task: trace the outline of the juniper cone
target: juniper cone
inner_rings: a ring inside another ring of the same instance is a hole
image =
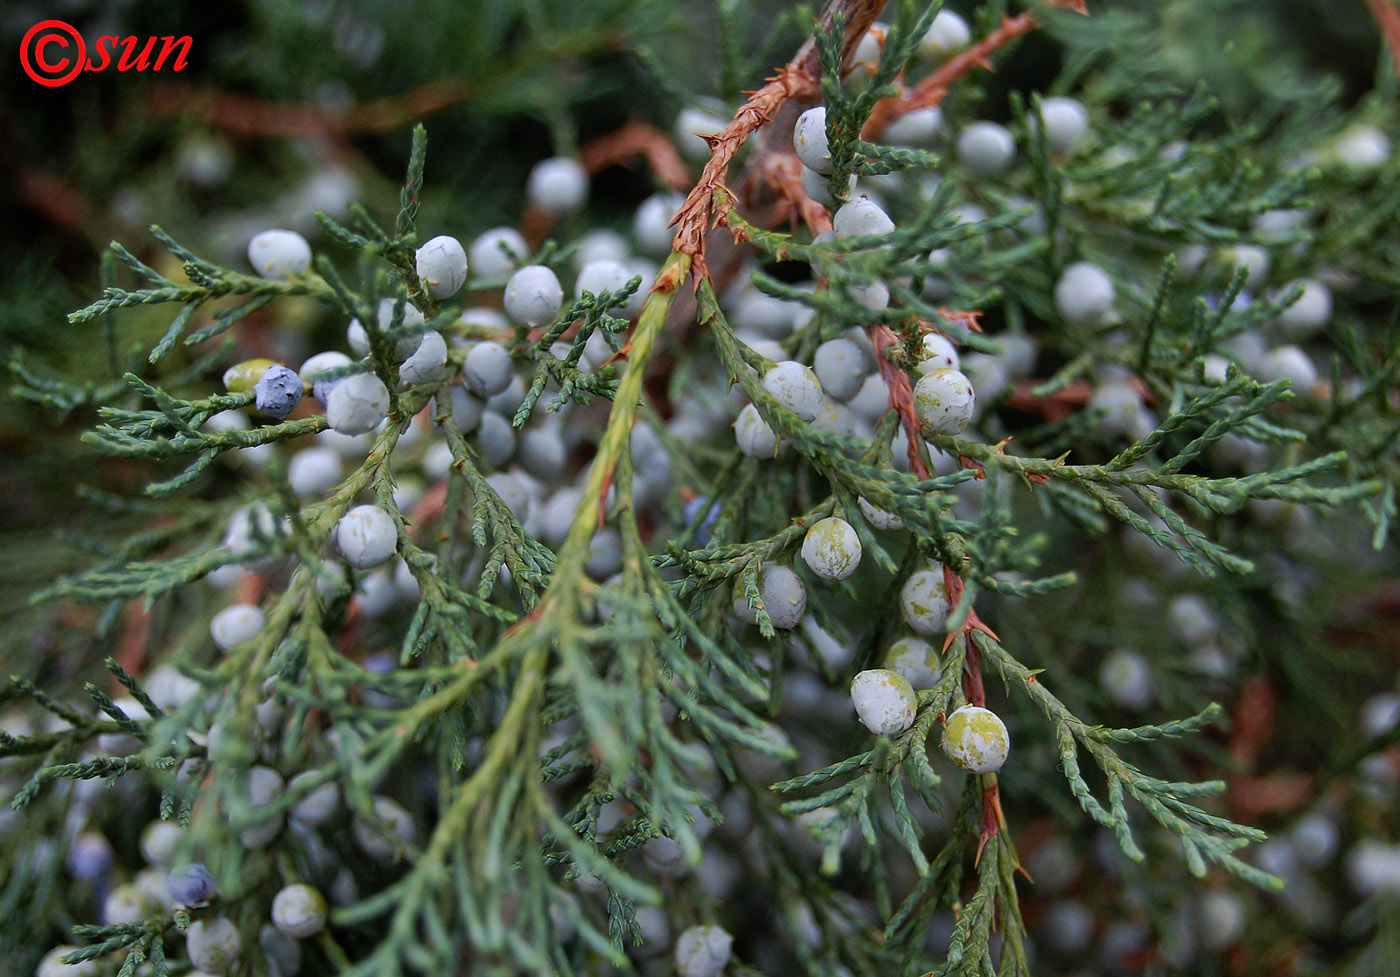
[[[208,19],[176,6],[61,4],[79,37],[192,36],[188,68],[85,73],[51,89],[12,72],[0,124],[10,187],[0,345],[10,395],[0,405],[0,789],[0,972],[25,975],[743,974],[1052,977],[1143,974],[1391,975],[1400,956],[1399,696],[1394,651],[1400,364],[1396,317],[1400,168],[1394,153],[1400,14],[1392,1],[922,0],[677,4],[651,0],[376,6],[259,0]]]

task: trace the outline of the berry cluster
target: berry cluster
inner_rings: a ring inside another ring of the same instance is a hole
[[[255,343],[187,400],[136,377],[155,410],[111,409],[96,440],[119,455],[190,464],[152,494],[207,488],[210,502],[181,529],[200,544],[171,561],[152,549],[69,584],[68,596],[179,601],[186,628],[159,620],[171,660],[110,667],[124,694],[82,708],[49,698],[50,727],[6,717],[17,757],[81,747],[15,787],[29,804],[55,779],[75,778],[61,843],[103,949],[70,966],[68,943],[45,956],[39,974],[114,972],[122,950],[152,958],[178,946],[195,974],[468,967],[451,956],[469,941],[471,966],[587,972],[609,967],[719,977],[736,955],[768,971],[944,970],[1024,974],[1033,956],[1073,965],[1091,951],[1111,974],[1151,955],[1183,968],[1244,941],[1246,898],[1220,886],[1178,901],[1170,934],[1148,931],[1143,882],[1121,925],[1100,926],[1076,850],[1122,882],[1121,864],[1178,844],[1190,873],[1311,884],[1339,852],[1335,806],[1319,804],[1251,859],[1237,853],[1262,835],[1198,804],[1215,786],[1150,775],[1119,749],[1203,729],[1245,680],[1250,649],[1226,598],[1183,574],[1278,572],[1272,590],[1243,597],[1287,606],[1318,584],[1297,568],[1313,505],[1352,502],[1373,482],[1317,483],[1342,462],[1309,457],[1304,418],[1387,408],[1386,394],[1356,366],[1321,379],[1329,329],[1346,314],[1348,276],[1310,260],[1306,240],[1319,216],[1240,177],[1266,206],[1176,215],[1173,169],[1213,165],[1064,95],[1034,97],[997,122],[917,93],[985,57],[967,20],[945,11],[874,26],[853,41],[850,62],[786,116],[776,149],[750,144],[752,167],[786,203],[791,229],[766,226],[704,179],[689,199],[662,189],[634,207],[629,234],[581,224],[593,187],[584,154],[543,159],[526,176],[520,229],[457,218],[419,244],[420,135],[395,232],[325,219],[326,237],[364,252],[356,283],[298,231],[265,229],[247,244],[252,275],[181,254],[195,288],[262,301],[310,294],[334,307],[333,340],[278,361]],[[754,111],[695,104],[675,118],[676,149],[694,163],[722,151]],[[1390,160],[1383,133],[1358,123],[1306,162],[1356,180]],[[1382,693],[1365,708],[1370,789],[1393,795],[1396,697]],[[1377,837],[1346,853],[1351,885],[1366,898],[1394,893],[1400,857]],[[1019,805],[1050,784],[1089,825],[1079,835],[1050,815],[1025,850],[1001,777]],[[682,234],[697,211],[748,246],[723,271]],[[1164,167],[1160,196],[1098,204],[1103,173]],[[1027,923],[1015,909],[1021,856],[1045,894]],[[143,822],[138,860],[118,850],[130,812]],[[779,895],[748,919],[735,910],[760,883]],[[1287,908],[1321,930],[1325,914],[1295,895]],[[843,40],[832,28],[816,44],[829,70]],[[554,222],[579,232],[566,246],[542,239]],[[899,80],[892,118],[872,107]],[[1100,566],[1082,539],[1108,540]],[[1196,716],[1154,727],[1162,709]]]

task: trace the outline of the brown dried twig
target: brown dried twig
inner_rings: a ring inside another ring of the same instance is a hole
[[[615,131],[596,138],[581,147],[577,159],[589,174],[593,175],[610,166],[627,164],[637,157],[643,158],[656,176],[676,190],[686,190],[690,185],[690,173],[671,139],[655,126],[636,120],[631,120]]]
[[[926,78],[906,90],[899,97],[884,100],[876,105],[862,131],[862,138],[877,139],[893,121],[914,110],[937,106],[954,83],[978,68],[994,71],[990,56],[1011,41],[1030,32],[1039,26],[1040,22],[1034,14],[1029,12],[1006,18],[998,28],[948,61]]]
[[[675,228],[673,250],[690,256],[696,283],[709,275],[705,257],[705,235],[721,211],[720,198],[733,196],[726,183],[728,167],[748,138],[771,121],[780,108],[790,101],[813,98],[819,91],[820,64],[815,37],[809,37],[792,60],[775,74],[763,87],[752,93],[723,131],[706,139],[711,148],[711,157],[673,220]],[[843,61],[849,59],[859,41],[883,8],[885,0],[831,0],[822,18],[821,30],[829,29],[837,16],[843,17],[846,25],[842,48]]]

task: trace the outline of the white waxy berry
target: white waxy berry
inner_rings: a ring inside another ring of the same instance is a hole
[[[470,247],[468,265],[473,275],[479,280],[496,281],[505,279],[528,258],[530,251],[528,243],[518,231],[510,227],[497,227],[486,231],[474,239]]]
[[[741,452],[748,457],[763,459],[775,457],[778,441],[776,434],[759,413],[756,405],[748,404],[740,412],[734,426],[736,442]]]
[[[836,202],[830,191],[828,177],[804,165],[801,170],[800,181],[803,190],[813,201],[829,208],[833,207]],[[851,174],[848,178],[846,195],[848,196],[854,191],[857,184],[857,178],[855,174]]]
[[[852,680],[850,692],[853,705],[862,724],[873,733],[881,736],[898,734],[908,729],[913,722],[917,711],[917,699],[913,688],[907,678],[898,672],[882,668],[860,671]]]
[[[917,364],[918,371],[923,375],[938,369],[948,369],[959,370],[961,365],[959,353],[953,343],[941,333],[931,332],[924,335],[922,341],[923,355]]]
[[[375,505],[361,505],[350,509],[339,521],[336,528],[336,543],[350,565],[358,569],[368,569],[386,562],[395,552],[397,545],[397,530],[393,519],[387,512]]]
[[[814,353],[813,370],[824,392],[833,399],[844,403],[858,394],[867,376],[865,356],[859,346],[849,339],[837,338],[821,344]]]
[[[714,925],[698,925],[687,928],[676,939],[675,956],[678,977],[720,977],[729,959],[734,938],[721,927]]]
[[[765,373],[762,382],[764,388],[779,403],[805,421],[813,421],[821,406],[822,389],[817,377],[810,368],[796,361],[787,360],[777,364]]]
[[[560,312],[563,300],[563,290],[558,278],[550,268],[542,265],[529,265],[518,270],[508,280],[503,299],[505,311],[515,321],[531,327],[553,322]]]
[[[526,523],[531,509],[532,496],[523,479],[505,472],[498,472],[486,477],[485,481],[496,493],[518,522]]]
[[[1244,934],[1247,923],[1246,909],[1239,896],[1232,892],[1224,891],[1210,891],[1202,895],[1199,909],[1201,924],[1201,941],[1203,949],[1211,953],[1218,953],[1234,945]]]
[[[920,148],[926,148],[935,144],[938,139],[942,125],[942,113],[937,107],[912,110],[899,117],[886,127],[881,137],[882,141],[890,145]]]
[[[275,364],[266,370],[254,386],[255,406],[260,413],[278,419],[283,419],[290,414],[301,400],[303,389],[303,384],[297,373],[280,364]]]
[[[334,781],[327,781],[314,788],[294,804],[290,811],[290,816],[302,824],[310,826],[318,826],[327,823],[338,813],[340,806],[340,789]],[[309,778],[318,776],[317,772],[308,770],[293,776],[288,784],[288,791],[294,791]]]
[[[124,884],[111,889],[103,903],[103,922],[108,925],[126,924],[131,925],[139,924],[162,910],[158,900],[134,885]]]
[[[322,379],[323,375],[332,371],[349,365],[353,362],[350,357],[338,351],[325,351],[314,355],[305,360],[297,373],[304,386],[310,386],[316,399],[325,407],[331,389],[338,383],[339,379]]]
[[[967,425],[973,416],[976,400],[972,384],[961,371],[949,368],[935,369],[921,377],[914,387],[915,410],[926,429],[937,434],[954,435],[960,433]]]
[[[1099,416],[1099,429],[1108,435],[1121,435],[1129,432],[1143,407],[1142,398],[1136,386],[1121,380],[1111,380],[1098,386],[1087,402],[1086,409]]]
[[[513,374],[505,389],[487,398],[485,404],[487,411],[493,411],[508,419],[512,418],[525,399],[526,389],[524,382],[518,374]]]
[[[1272,259],[1268,250],[1262,246],[1246,243],[1239,243],[1219,249],[1215,258],[1225,267],[1233,270],[1246,269],[1245,286],[1246,291],[1253,292],[1262,286],[1267,279],[1272,268]],[[1236,300],[1236,304],[1232,309],[1246,308],[1250,299],[1243,293]]]
[[[1043,99],[1040,112],[1044,123],[1044,133],[1047,145],[1053,152],[1067,153],[1074,149],[1089,131],[1089,116],[1083,105],[1074,98],[1056,96]]]
[[[554,479],[566,464],[568,449],[560,432],[555,424],[541,427],[532,427],[521,432],[517,439],[517,451],[521,464],[530,475],[542,480]]]
[[[829,517],[819,521],[810,527],[805,535],[801,550],[802,559],[817,576],[830,580],[845,580],[854,574],[861,561],[862,548],[858,534],[848,522],[838,517]]]
[[[930,643],[918,637],[906,636],[898,639],[890,645],[886,652],[883,663],[886,668],[893,670],[904,676],[914,689],[928,689],[936,685],[941,675],[941,660],[938,650]]]
[[[1168,629],[1180,640],[1189,646],[1200,646],[1213,639],[1217,634],[1219,623],[1208,602],[1198,594],[1186,593],[1173,597],[1167,607]]]
[[[436,382],[448,374],[448,353],[446,341],[438,331],[429,330],[423,334],[417,350],[400,365],[400,376],[402,381],[409,384],[424,384]]]
[[[362,617],[368,620],[376,620],[387,614],[397,606],[399,596],[392,580],[386,570],[380,569],[363,576],[355,591],[355,599]]]
[[[1305,279],[1286,286],[1280,290],[1280,294],[1288,292],[1296,285],[1301,285],[1303,290],[1297,301],[1283,310],[1274,321],[1283,337],[1294,342],[1310,338],[1323,329],[1331,318],[1332,310],[1332,298],[1330,289],[1323,283],[1314,279]]]
[[[823,176],[828,176],[835,172],[826,129],[826,108],[822,105],[803,111],[794,125],[793,140],[794,151],[803,165]]]
[[[183,707],[200,694],[202,687],[198,681],[183,674],[171,663],[157,666],[143,677],[143,683],[151,699],[164,711],[171,712]]]
[[[253,639],[262,631],[266,623],[266,615],[259,606],[248,604],[235,604],[220,611],[212,619],[210,625],[210,633],[217,647],[226,652],[238,645]]]
[[[733,302],[730,311],[731,320],[738,329],[756,332],[771,340],[780,340],[790,335],[794,330],[800,307],[792,302],[772,296],[750,287],[743,290]]]
[[[330,428],[341,434],[354,435],[369,433],[386,418],[390,404],[389,391],[382,381],[372,373],[351,375],[335,385],[327,398],[327,420]]]
[[[283,934],[270,924],[265,924],[258,931],[258,945],[268,977],[295,977],[302,971],[302,951],[297,941]]]
[[[878,529],[886,531],[898,531],[904,528],[904,521],[898,515],[876,507],[862,497],[857,500],[858,507],[868,523]]]
[[[1098,325],[1104,322],[1113,308],[1116,295],[1112,279],[1098,266],[1089,262],[1077,262],[1066,267],[1057,282],[1054,291],[1055,304],[1061,316],[1071,325]]]
[[[478,397],[487,398],[502,392],[508,387],[515,374],[514,366],[506,346],[493,341],[477,343],[467,352],[462,369],[463,381],[469,391]]]
[[[246,788],[249,808],[256,812],[273,804],[282,796],[285,781],[278,772],[267,766],[256,765],[249,768]],[[269,817],[264,817],[244,828],[239,834],[240,843],[249,850],[265,847],[273,841],[282,829],[285,819],[283,813],[277,813]]]
[[[727,126],[729,120],[716,113],[699,108],[687,106],[682,108],[678,114],[673,129],[673,134],[677,147],[683,156],[694,161],[705,161],[710,155],[709,145],[703,137],[716,135]]]
[[[1014,163],[1016,152],[1014,137],[1006,127],[994,122],[982,120],[971,123],[960,132],[957,142],[957,156],[960,163],[976,177],[994,177],[1005,173]]]
[[[1140,711],[1150,706],[1154,696],[1154,684],[1150,666],[1141,653],[1128,649],[1118,649],[1105,658],[1099,670],[1099,681],[1111,701],[1120,708],[1133,711]]]
[[[943,732],[942,751],[959,767],[971,773],[982,774],[994,772],[1004,764],[1010,749],[1009,735],[1003,722],[996,714],[985,708],[967,705],[949,715]]]
[[[224,915],[209,919],[201,919],[191,923],[186,933],[186,949],[190,962],[197,970],[216,975],[222,974],[234,967],[239,958],[242,947],[240,935],[234,923]]]
[[[1034,370],[1039,353],[1039,344],[1033,339],[1023,334],[1010,333],[998,336],[1002,349],[997,356],[1008,376],[1016,378],[1023,378],[1031,375]]]
[[[285,935],[297,939],[303,939],[319,932],[325,927],[327,915],[326,901],[320,892],[311,886],[301,882],[283,887],[274,897],[271,908],[271,919],[274,926]]]
[[[833,216],[833,230],[837,238],[858,237],[887,234],[895,230],[895,224],[880,206],[867,196],[862,195],[842,205]]]
[[[64,957],[82,948],[75,945],[60,944],[49,950],[41,959],[35,972],[35,977],[97,977],[100,971],[99,959],[91,959],[75,964],[62,963]]]
[[[852,74],[858,77],[865,77],[873,72],[880,59],[889,29],[888,25],[876,20],[862,36],[851,56]]]
[[[477,439],[484,459],[491,468],[499,468],[505,465],[515,453],[517,444],[515,431],[510,421],[493,410],[488,410],[483,413],[477,429]]]
[[[539,537],[551,547],[556,549],[561,546],[574,522],[577,509],[582,497],[582,491],[574,486],[566,486],[556,490],[538,511],[539,519]]]
[[[442,235],[431,239],[416,250],[416,266],[417,274],[433,298],[441,300],[454,295],[465,284],[468,268],[467,256],[461,243],[454,237]]]
[[[927,62],[934,63],[942,62],[968,46],[971,41],[971,30],[966,20],[958,14],[948,10],[941,10],[935,17],[926,33],[920,41],[917,50],[918,56]]]
[[[470,433],[476,430],[482,420],[485,409],[483,400],[473,395],[463,388],[455,386],[450,390],[451,414],[453,423],[463,433]]]
[[[942,635],[950,610],[950,602],[943,573],[941,568],[923,570],[912,573],[901,589],[900,601],[901,611],[905,621],[913,631],[921,635]]]
[[[684,199],[675,193],[658,193],[644,200],[635,213],[633,221],[633,233],[639,250],[644,254],[659,258],[668,255],[671,251],[673,236],[670,227],[671,221]]]
[[[1377,168],[1388,160],[1390,153],[1390,140],[1384,131],[1371,124],[1359,123],[1351,126],[1339,137],[1333,148],[1334,157],[1344,166],[1355,171],[1365,171]]]
[[[1363,734],[1368,738],[1378,737],[1388,732],[1400,722],[1400,695],[1393,693],[1380,693],[1363,702],[1360,712],[1360,723]]]
[[[418,329],[425,321],[423,313],[410,303],[404,303],[401,322],[398,327],[393,326],[397,299],[384,298],[377,304],[376,319],[379,330],[386,331],[393,329],[397,332],[406,332],[396,340],[395,355],[401,362],[411,356],[417,348],[423,335]],[[354,353],[360,357],[368,356],[370,349],[369,337],[362,323],[355,317],[347,327],[347,341]]]
[[[572,258],[575,269],[579,270],[594,261],[608,260],[622,262],[631,256],[631,247],[625,236],[609,228],[596,228],[586,232],[579,238]]]
[[[766,561],[761,569],[759,576],[759,586],[760,598],[774,627],[787,630],[797,627],[801,622],[806,608],[806,590],[799,577],[788,567]],[[749,623],[757,623],[756,613],[740,592],[733,603],[733,609],[737,617]]]
[[[620,291],[626,286],[633,276],[625,265],[615,260],[601,259],[587,263],[579,272],[576,284],[576,294],[581,297],[586,291],[596,296],[607,292],[611,293]]]
[[[303,273],[309,266],[312,256],[310,246],[300,234],[290,230],[274,229],[259,233],[250,242],[248,248],[249,261],[260,276],[267,279],[278,280]]]
[[[230,517],[224,538],[224,544],[238,560],[243,560],[265,546],[275,542],[283,529],[265,503],[257,502],[235,510]]]
[[[415,844],[416,832],[412,817],[402,806],[392,799],[384,796],[374,796],[373,801],[373,819],[357,816],[352,823],[352,834],[356,841],[371,859],[382,864],[389,864],[396,860],[406,847]]]
[[[588,197],[589,181],[587,172],[577,160],[569,157],[555,157],[541,161],[532,168],[527,181],[527,195],[531,205],[553,216],[560,216],[575,212],[583,206]]]
[[[1295,345],[1282,345],[1269,350],[1257,365],[1256,370],[1259,379],[1269,383],[1280,379],[1287,379],[1291,381],[1294,392],[1302,394],[1308,393],[1318,380],[1318,371],[1312,360],[1304,350]]]
[[[856,302],[868,310],[875,312],[883,311],[889,307],[890,293],[888,286],[881,281],[876,280],[868,283],[852,283],[847,285],[847,291]]]
[[[604,581],[621,571],[623,558],[621,537],[617,530],[610,527],[606,527],[597,531],[590,540],[585,570],[595,580]]]

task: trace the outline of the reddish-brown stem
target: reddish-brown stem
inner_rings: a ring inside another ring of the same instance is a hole
[[[147,105],[155,115],[173,115],[196,119],[211,127],[241,137],[321,137],[341,140],[349,134],[393,131],[406,122],[444,109],[469,97],[472,89],[458,82],[435,81],[426,83],[401,96],[391,96],[343,109],[331,109],[300,103],[275,103],[249,96],[177,84],[163,85],[152,91]]]
[[[613,132],[600,136],[581,147],[578,153],[578,160],[591,176],[612,165],[625,165],[639,157],[645,160],[655,175],[676,190],[686,190],[690,185],[690,173],[671,139],[655,126],[633,119]]]
[[[977,850],[975,855],[974,864],[980,862],[980,857],[985,846],[999,831],[1005,828],[1005,818],[999,797],[999,786],[994,774],[989,776],[990,782],[983,787],[983,808]]]
[[[151,629],[150,613],[146,610],[143,601],[130,601],[124,612],[124,620],[122,637],[114,657],[117,662],[129,675],[139,676],[144,668]],[[113,676],[114,692],[120,684]]]
[[[888,386],[890,406],[898,412],[906,434],[911,472],[921,479],[930,478],[930,472],[919,456],[916,447],[922,429],[914,407],[913,391],[908,374],[889,359],[886,351],[899,343],[898,338],[887,325],[874,325],[866,328],[876,352],[876,359],[883,378]]]
[[[779,202],[772,210],[768,222],[770,226],[800,218],[814,236],[832,229],[831,218],[827,208],[812,200],[801,186],[802,163],[793,153],[775,154],[765,157],[761,166],[760,176],[766,186],[778,194]]]
[[[979,707],[985,707],[986,698],[984,685],[980,668],[980,654],[970,635],[965,635],[966,649],[963,682],[965,696],[970,704]]]
[[[1400,8],[1385,0],[1367,0],[1368,6],[1386,42],[1392,56],[1392,68],[1400,75]]]
[[[336,651],[344,657],[351,658],[356,647],[358,636],[358,627],[362,617],[359,597],[352,597],[347,606],[341,632],[336,641]]]
[[[699,178],[675,216],[674,250],[691,256],[696,286],[709,275],[705,254],[705,236],[718,212],[716,197],[720,195],[733,196],[726,183],[729,166],[750,135],[766,125],[789,100],[814,98],[819,91],[819,56],[813,36],[806,41],[792,60],[782,68],[761,88],[754,92],[720,133],[707,138],[712,153]],[[828,29],[838,14],[844,17],[846,25],[842,51],[843,61],[848,60],[856,45],[883,8],[885,0],[831,0],[822,18],[821,30]]]
[[[993,70],[990,59],[993,54],[1015,38],[1025,35],[1040,25],[1034,14],[1028,12],[1012,17],[1006,17],[998,28],[949,60],[930,75],[895,98],[884,100],[876,106],[862,131],[862,136],[867,139],[876,139],[897,119],[914,110],[937,106],[954,83],[977,68]]]

